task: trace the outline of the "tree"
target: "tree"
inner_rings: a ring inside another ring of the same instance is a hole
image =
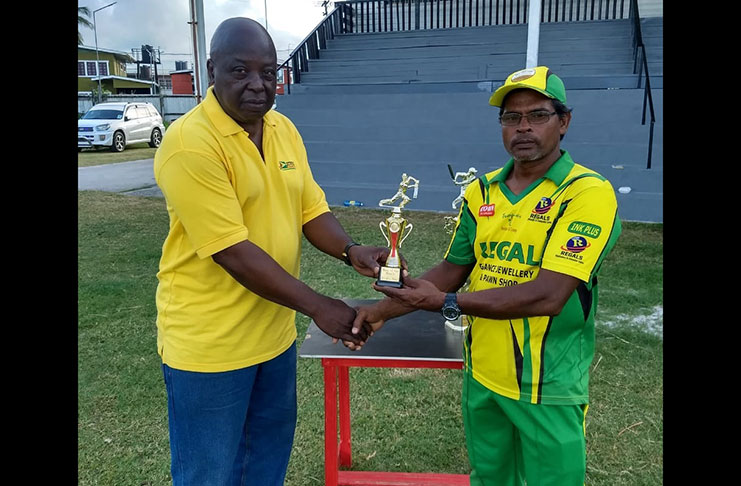
[[[88,28],[93,29],[93,25],[88,19],[91,14],[89,7],[78,7],[78,46],[83,44],[83,39],[82,35],[79,31],[80,25],[84,26]]]

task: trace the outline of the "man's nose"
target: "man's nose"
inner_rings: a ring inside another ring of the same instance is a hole
[[[247,77],[246,83],[246,87],[251,90],[256,91],[264,91],[264,85],[261,77],[259,73],[250,73]]]
[[[522,116],[519,121],[519,122],[516,126],[517,130],[520,131],[526,131],[531,130],[532,126],[528,120],[526,116]]]

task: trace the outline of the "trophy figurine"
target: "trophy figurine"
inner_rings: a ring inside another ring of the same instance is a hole
[[[398,250],[411,232],[413,225],[401,216],[401,210],[411,199],[405,192],[410,188],[414,189],[412,198],[416,199],[419,185],[419,180],[404,173],[398,191],[393,197],[379,201],[379,207],[392,208],[392,214],[386,220],[379,223],[382,235],[389,245],[390,251],[385,265],[381,267],[377,281],[377,285],[401,288],[401,261]],[[401,203],[397,207],[391,204],[401,198]]]
[[[469,184],[475,180],[477,171],[474,167],[470,167],[467,172],[458,172],[454,174],[451,165],[448,164],[449,171],[455,185],[460,187],[460,194],[452,201],[452,209],[457,209],[456,206],[461,203],[462,203],[465,191]],[[445,229],[448,234],[452,234],[454,229],[458,222],[458,215],[454,216],[445,216]]]

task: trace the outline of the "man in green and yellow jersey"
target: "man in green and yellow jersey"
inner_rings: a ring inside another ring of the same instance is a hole
[[[165,197],[170,221],[157,275],[157,343],[167,392],[172,476],[174,486],[282,486],[297,424],[295,312],[306,314],[330,337],[353,340],[362,346],[367,330],[353,337],[350,332],[356,312],[342,301],[318,293],[299,280],[302,233],[319,250],[344,261],[362,274],[374,277],[388,254],[388,249],[355,244],[329,210],[324,193],[312,176],[302,138],[290,119],[272,109],[276,91],[276,50],[267,30],[251,19],[235,18],[222,22],[212,36],[208,73],[213,82],[203,102],[171,124],[154,159],[155,178]]]
[[[470,319],[464,343],[463,415],[473,486],[529,485],[582,486],[586,469],[585,419],[589,400],[589,367],[594,355],[594,319],[597,302],[597,274],[621,232],[614,189],[604,177],[574,161],[559,145],[572,120],[563,82],[545,66],[514,72],[490,98],[490,104],[499,107],[503,143],[511,158],[502,168],[489,172],[468,186],[459,213],[459,221],[443,261],[416,279],[405,277],[403,288],[374,287],[390,297],[358,310],[355,327],[370,323],[377,331],[387,319],[418,309],[441,311],[449,321],[464,313]],[[455,293],[470,277],[470,286],[466,293]]]

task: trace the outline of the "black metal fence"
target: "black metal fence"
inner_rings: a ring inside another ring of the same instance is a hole
[[[309,60],[320,58],[322,50],[327,48],[327,40],[334,39],[336,34],[400,31],[527,23],[529,0],[345,0],[335,2],[335,8],[325,18],[296,48],[279,68],[288,67],[291,72],[286,86],[289,94],[291,83],[300,83],[301,74],[309,71]],[[638,6],[636,0],[542,0],[541,13],[541,22],[565,22],[620,19],[632,18],[632,10]]]
[[[334,2],[336,7],[342,9],[342,33],[359,33],[448,28],[527,23],[529,0],[346,0]],[[541,15],[540,22],[552,22],[623,19],[629,18],[631,0],[542,0]]]
[[[634,13],[631,15],[633,35],[634,59],[634,73],[639,74],[638,83],[638,88],[642,84],[641,79],[645,74],[643,110],[642,117],[642,125],[646,125],[646,111],[648,106],[650,117],[650,123],[647,162],[647,169],[651,169],[653,138],[655,119],[655,115],[650,85],[650,78],[648,68],[648,64],[645,47],[643,42],[637,0],[630,0],[632,6],[631,11]]]

